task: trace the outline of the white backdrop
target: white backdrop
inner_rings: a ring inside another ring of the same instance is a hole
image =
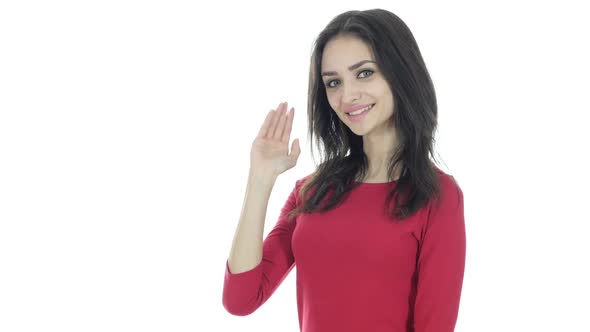
[[[467,234],[467,260],[461,305],[456,331],[590,331],[588,211],[587,131],[589,59],[587,13],[578,2],[498,1],[493,2],[351,1],[317,1],[314,5],[278,2],[114,1],[2,1],[0,10],[0,331],[298,331],[294,270],[260,310],[246,317],[231,316],[222,306],[223,273],[243,201],[251,143],[266,113],[283,100],[296,108],[292,139],[300,137],[302,152],[297,166],[279,177],[268,205],[265,235],[270,231],[295,181],[313,170],[306,125],[306,101],[309,58],[314,38],[335,15],[351,9],[385,8],[404,19],[416,38],[436,88],[440,116],[436,150],[444,170],[455,176],[464,191]]]

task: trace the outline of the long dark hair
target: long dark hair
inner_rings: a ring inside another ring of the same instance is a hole
[[[359,38],[369,46],[375,57],[378,67],[384,76],[393,94],[396,109],[392,121],[398,133],[398,146],[388,164],[388,179],[398,181],[387,197],[387,206],[394,200],[394,208],[389,210],[389,215],[395,219],[401,220],[410,216],[426,204],[431,197],[440,193],[438,174],[439,170],[430,159],[433,154],[434,135],[437,125],[437,105],[434,87],[416,42],[410,30],[398,16],[381,8],[362,11],[355,10],[345,12],[337,16],[321,31],[314,44],[310,64],[308,99],[308,131],[311,145],[315,133],[317,146],[323,153],[323,158],[315,172],[306,177],[299,192],[300,200],[304,203],[288,213],[288,220],[303,212],[327,211],[336,207],[352,188],[361,184],[354,179],[367,175],[368,160],[363,150],[362,137],[355,134],[334,114],[328,101],[324,84],[321,78],[321,61],[325,45],[334,37],[351,35]],[[394,178],[394,170],[399,170],[399,179]],[[320,204],[328,193],[329,198],[324,204]]]

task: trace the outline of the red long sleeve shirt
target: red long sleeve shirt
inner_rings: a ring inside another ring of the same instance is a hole
[[[264,304],[295,266],[299,324],[301,332],[358,332],[362,331],[381,332],[450,332],[454,330],[458,314],[465,264],[466,240],[462,191],[454,178],[438,169],[442,197],[439,207],[433,199],[414,215],[400,223],[391,222],[382,208],[386,201],[386,195],[397,182],[381,183],[362,183],[354,189],[341,205],[325,213],[300,214],[290,223],[286,223],[286,213],[300,204],[297,194],[305,178],[297,180],[294,188],[283,207],[274,227],[264,240],[262,261],[251,270],[239,273],[231,273],[226,260],[222,302],[227,311],[235,315],[248,315]]]

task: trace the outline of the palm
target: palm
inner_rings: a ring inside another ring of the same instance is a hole
[[[298,143],[294,141],[292,147],[292,153],[289,155],[289,142],[293,119],[293,110],[286,112],[287,107],[287,103],[281,103],[277,109],[269,112],[257,136],[252,144],[251,157],[251,167],[265,172],[270,172],[272,176],[277,176],[289,169],[295,166],[300,151]]]

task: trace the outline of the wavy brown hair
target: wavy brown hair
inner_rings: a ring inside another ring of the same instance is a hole
[[[359,185],[356,178],[364,178],[368,170],[368,160],[364,152],[362,137],[353,133],[334,113],[327,99],[326,88],[321,78],[321,61],[325,45],[333,38],[346,35],[359,38],[367,44],[373,53],[379,69],[384,76],[393,94],[396,108],[392,120],[398,134],[398,146],[388,163],[388,179],[398,181],[386,199],[389,206],[394,203],[388,214],[395,220],[401,220],[410,216],[426,204],[432,196],[440,194],[437,169],[430,156],[434,159],[433,149],[435,132],[437,125],[437,105],[434,87],[418,46],[409,28],[397,15],[382,9],[372,9],[363,11],[354,10],[345,12],[333,18],[316,39],[311,56],[308,93],[308,129],[311,151],[315,134],[316,147],[323,152],[322,159],[315,172],[306,177],[299,192],[301,204],[287,215],[289,221],[300,213],[323,212],[333,209],[348,195],[349,191]],[[399,170],[399,179],[394,178],[394,170]]]

